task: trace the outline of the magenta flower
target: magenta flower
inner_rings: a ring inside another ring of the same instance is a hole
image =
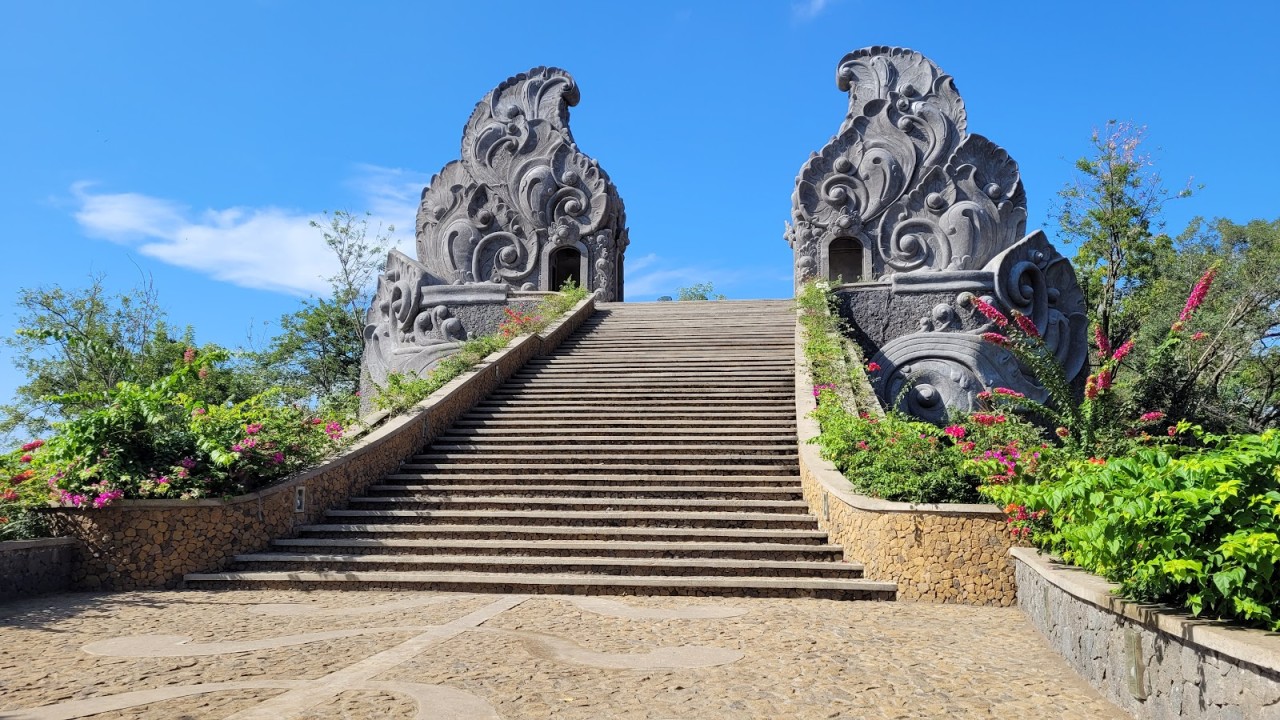
[[[1001,328],[1008,327],[1008,318],[999,310],[979,297],[973,297],[972,302],[974,308]]]
[[[275,452],[272,457],[272,464],[280,464],[284,462],[285,457],[282,452]]]
[[[188,470],[193,469],[196,464],[194,460],[190,457],[184,457],[179,463],[180,466]]]
[[[1023,393],[1004,387],[997,387],[992,390],[996,394],[1016,398],[1026,398]]]
[[[993,332],[988,332],[981,335],[982,339],[993,344],[1006,348],[1011,347],[1012,343],[1008,337],[1002,334]]]
[[[1206,271],[1195,285],[1184,306],[1179,316],[1179,322],[1187,322],[1193,313],[1203,302],[1218,272],[1217,266],[1213,266]]]
[[[1119,362],[1125,358],[1132,350],[1134,346],[1134,341],[1130,339],[1125,341],[1122,345],[1117,348],[1112,356],[1111,360],[1115,362]]]
[[[1100,355],[1104,358],[1111,355],[1112,349],[1109,340],[1102,330],[1101,325],[1094,325],[1094,339]]]
[[[43,446],[45,443],[43,440],[37,439],[21,446],[21,450],[25,452],[29,452],[37,449]]]
[[[189,365],[196,357],[196,352],[194,348],[188,347],[185,351],[183,357],[184,363]]]
[[[31,454],[27,453],[27,454],[22,455],[19,459],[21,463],[28,463],[32,462],[34,458]]]
[[[1040,334],[1038,329],[1034,322],[1027,316],[1021,313],[1015,312],[1014,319],[1020,330],[1029,337],[1039,338]]]
[[[1165,417],[1165,413],[1158,411],[1153,411],[1142,414],[1139,418],[1140,421],[1146,423],[1158,421]]]
[[[866,365],[866,370],[870,372],[877,372],[881,370],[881,366],[875,362],[871,362]]]
[[[230,446],[231,452],[239,453],[243,451],[243,447],[239,443],[235,443]]]
[[[962,439],[966,436],[966,430],[964,427],[957,425],[951,425],[943,429],[945,434],[957,440]]]
[[[252,435],[257,433],[261,431],[264,426],[260,423],[251,423],[246,426],[245,430],[247,434]]]
[[[197,416],[203,416],[208,412],[203,408],[197,408],[192,411],[192,415]]]

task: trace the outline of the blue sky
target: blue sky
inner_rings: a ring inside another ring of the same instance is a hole
[[[13,332],[17,288],[44,285],[83,286],[91,273],[104,273],[108,287],[126,291],[145,273],[153,278],[172,324],[195,326],[198,339],[237,347],[311,293],[324,292],[329,260],[321,238],[307,223],[325,210],[368,211],[410,243],[417,197],[430,175],[458,155],[461,129],[474,104],[499,81],[536,65],[558,65],[575,75],[583,98],[571,115],[578,145],[608,170],[626,203],[631,239],[626,261],[628,300],[646,300],[706,280],[732,298],[790,296],[791,258],[782,236],[796,171],[837,130],[847,102],[834,83],[835,64],[846,52],[869,45],[902,45],[924,52],[955,78],[968,108],[969,128],[1005,147],[1020,164],[1029,197],[1030,226],[1054,231],[1048,212],[1055,192],[1071,177],[1071,161],[1087,152],[1090,130],[1113,118],[1145,124],[1163,176],[1175,190],[1193,176],[1203,192],[1167,207],[1168,229],[1177,232],[1193,216],[1280,217],[1272,169],[1280,165],[1274,44],[1280,13],[1274,3],[899,3],[857,0],[591,3],[469,2],[1,2],[0,75],[6,100],[0,121],[0,206],[6,221],[0,293],[0,333]],[[0,349],[0,396],[7,397],[21,381]]]

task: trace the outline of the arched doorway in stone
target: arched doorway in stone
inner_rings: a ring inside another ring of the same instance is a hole
[[[554,250],[550,257],[550,275],[551,283],[548,290],[557,291],[571,278],[577,286],[581,287],[583,283],[581,268],[582,257],[580,251],[573,247],[564,247]]]
[[[833,240],[828,247],[828,281],[847,283],[860,282],[863,278],[864,267],[863,248],[861,242],[853,238],[844,237]]]

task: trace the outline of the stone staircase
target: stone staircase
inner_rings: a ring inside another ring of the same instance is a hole
[[[830,545],[802,498],[798,476],[794,399],[794,317],[790,301],[605,304],[551,356],[535,359],[395,473],[318,524],[301,527],[298,537],[273,541],[271,551],[237,556],[231,572],[187,575],[187,587],[288,588],[393,588],[497,592],[719,595],[893,599],[895,584],[864,580],[860,565],[843,562],[840,547]]]

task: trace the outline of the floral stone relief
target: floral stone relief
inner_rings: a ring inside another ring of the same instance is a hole
[[[1007,349],[982,341],[981,334],[997,329],[972,306],[974,297],[1029,317],[1062,364],[1068,381],[1078,385],[1087,357],[1085,302],[1069,261],[1058,253],[1041,231],[1026,233],[1026,197],[1016,162],[1004,150],[981,135],[968,133],[965,107],[952,78],[919,52],[879,45],[847,54],[837,66],[836,85],[849,94],[849,108],[837,134],[801,167],[792,198],[792,217],[784,235],[794,252],[796,285],[815,279],[845,282],[837,291],[854,336],[879,369],[871,374],[881,401],[928,421],[945,422],[950,412],[977,410],[976,393],[1004,386],[1044,402],[1048,394]]]

